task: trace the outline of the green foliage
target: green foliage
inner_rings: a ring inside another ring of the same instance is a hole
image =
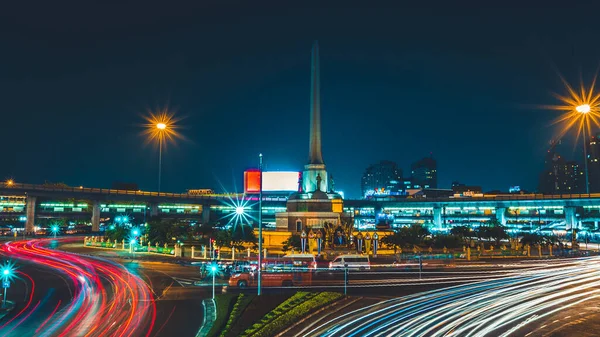
[[[115,224],[113,229],[107,229],[105,235],[108,239],[112,241],[116,240],[120,242],[128,237],[130,232],[129,228],[126,227],[121,225],[117,225]]]
[[[301,238],[299,234],[292,234],[288,239],[283,242],[283,246],[282,249],[285,253],[286,252],[292,248],[299,250],[301,250]]]
[[[462,238],[466,240],[470,239],[474,234],[470,227],[468,226],[455,226],[450,230],[450,234],[461,237]]]
[[[257,295],[248,295],[241,293],[238,297],[236,302],[233,307],[230,314],[229,313],[229,318],[224,328],[221,332],[219,336],[221,337],[225,337],[230,330],[233,325],[235,324],[246,308],[252,301]]]
[[[193,236],[193,229],[189,223],[183,222],[176,219],[162,219],[159,217],[155,216],[149,219],[147,229],[149,242],[153,244],[157,242],[161,245],[167,243],[177,240],[183,241],[187,240]]]
[[[504,226],[500,224],[499,220],[493,219],[480,226],[477,231],[477,234],[479,238],[490,240],[490,239],[495,241],[496,246],[498,246],[501,240],[508,239],[508,235]]]
[[[445,247],[450,249],[455,248],[461,247],[463,244],[463,238],[457,235],[451,235],[453,234],[448,235],[442,234],[443,235],[438,235],[433,239],[433,243],[434,247],[438,248],[442,248]]]
[[[215,296],[216,308],[217,309],[216,316],[217,316],[212,328],[207,335],[207,337],[214,337],[219,336],[220,332],[224,327],[226,323],[229,316],[229,313],[232,308],[234,300],[236,299],[237,295],[233,294],[220,294]]]
[[[381,239],[383,244],[389,247],[393,247],[395,251],[399,247],[409,247],[415,245],[419,245],[423,244],[426,238],[430,233],[427,228],[419,224],[414,224],[408,227],[403,227],[397,230],[391,235],[387,235]]]
[[[256,323],[249,329],[245,331],[244,336],[261,337],[266,337],[275,335],[282,330],[288,327],[310,313],[328,304],[341,298],[343,295],[339,293],[329,292],[322,292],[312,296],[308,295],[301,297],[304,301],[295,304],[294,301],[286,301],[276,308],[262,319],[260,323]],[[288,300],[292,300],[293,297]]]
[[[229,230],[219,230],[214,233],[215,242],[216,247],[233,247],[237,249],[243,249],[245,244],[251,244],[255,246],[258,241],[258,239],[251,227],[242,225],[243,226],[235,226]]]
[[[539,245],[552,245],[558,242],[558,238],[555,236],[543,235],[536,233],[522,233],[522,236],[520,242],[521,244],[525,245],[529,244],[530,246]]]

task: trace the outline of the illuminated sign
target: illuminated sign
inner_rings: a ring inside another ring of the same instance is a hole
[[[298,192],[299,172],[291,171],[265,171],[262,173],[263,177],[263,192]],[[258,193],[260,190],[260,172],[257,170],[248,170],[244,172],[244,189],[245,193]]]

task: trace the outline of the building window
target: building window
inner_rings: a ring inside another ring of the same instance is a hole
[[[297,232],[301,232],[302,230],[302,222],[301,220],[297,220],[296,223],[296,230]]]

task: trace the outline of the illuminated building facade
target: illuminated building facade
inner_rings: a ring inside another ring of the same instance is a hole
[[[424,189],[429,188],[437,188],[437,164],[435,159],[431,155],[430,157],[426,157],[418,161],[414,162],[411,166],[412,182],[413,188],[420,188]]]
[[[590,193],[600,193],[600,131],[593,136],[589,139],[587,152],[588,156],[588,173],[590,188]]]
[[[376,164],[371,165],[365,170],[361,182],[362,193],[363,197],[380,193],[389,193],[400,192],[404,190],[404,186],[402,176],[402,170],[398,168],[397,164],[395,162],[383,160]]]
[[[584,172],[580,164],[574,161],[565,161],[556,151],[556,147],[559,143],[553,142],[546,155],[544,169],[540,177],[540,181],[538,189],[540,193],[547,194],[566,194],[581,193],[585,192],[585,179]]]

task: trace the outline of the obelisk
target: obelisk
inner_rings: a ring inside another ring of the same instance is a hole
[[[310,128],[309,151],[309,160],[303,173],[303,192],[313,192],[317,190],[317,176],[319,176],[321,183],[319,187],[322,192],[328,192],[328,179],[327,174],[322,156],[321,145],[321,123],[320,118],[321,114],[320,103],[320,75],[318,42],[316,40],[313,45],[311,57],[311,83],[310,106]]]

